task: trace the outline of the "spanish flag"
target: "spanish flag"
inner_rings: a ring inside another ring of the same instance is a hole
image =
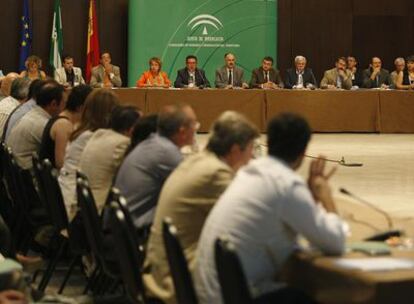
[[[95,0],[90,0],[89,5],[89,18],[88,27],[87,48],[87,52],[86,75],[86,81],[89,82],[91,77],[91,72],[93,67],[98,65],[100,59],[99,42],[98,27],[96,11],[95,4]]]

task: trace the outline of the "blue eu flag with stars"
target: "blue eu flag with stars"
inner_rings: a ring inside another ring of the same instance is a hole
[[[31,51],[32,33],[30,18],[29,13],[29,7],[28,0],[23,0],[23,13],[21,17],[21,27],[22,25],[21,33],[20,48],[20,52],[19,71],[25,70],[26,69],[25,64],[25,62]]]

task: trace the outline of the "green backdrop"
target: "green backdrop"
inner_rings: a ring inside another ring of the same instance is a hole
[[[245,69],[245,78],[249,82],[251,70],[261,64],[261,59],[265,56],[272,56],[276,61],[277,39],[277,0],[129,0],[129,29],[128,72],[129,86],[134,86],[141,73],[148,69],[148,58],[155,56],[161,57],[163,64],[163,70],[167,72],[171,80],[175,81],[177,70],[185,66],[185,57],[190,54],[198,56],[198,66],[206,70],[207,77],[213,86],[215,69],[223,65],[225,53],[231,52],[236,55],[238,65]]]

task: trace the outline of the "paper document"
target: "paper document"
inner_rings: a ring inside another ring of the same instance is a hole
[[[334,263],[338,266],[344,268],[351,269],[355,269],[365,271],[388,271],[395,270],[414,269],[414,260],[409,259],[386,257],[381,257],[379,258],[371,258],[349,259],[341,258],[336,260]]]

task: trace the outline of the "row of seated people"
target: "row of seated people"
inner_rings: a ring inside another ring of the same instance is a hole
[[[297,56],[294,61],[294,67],[286,71],[286,76],[283,81],[279,71],[273,67],[274,61],[272,57],[265,57],[262,61],[262,65],[253,71],[249,83],[245,80],[244,70],[236,65],[236,56],[229,52],[224,58],[225,62],[224,66],[216,70],[215,77],[215,87],[224,89],[239,88],[252,88],[275,89],[279,88],[294,89],[316,89],[318,85],[322,89],[329,89],[386,88],[406,90],[414,89],[414,56],[409,56],[406,61],[402,58],[396,58],[395,63],[395,71],[390,73],[382,67],[382,60],[377,57],[372,57],[370,66],[364,70],[360,69],[354,56],[338,57],[335,63],[335,67],[325,72],[319,85],[314,75],[311,68],[307,67],[307,59],[303,56]],[[166,72],[162,71],[162,61],[156,57],[149,59],[149,70],[144,72],[136,83],[136,87],[147,87],[168,88],[172,86],[179,88],[207,88],[212,86],[206,76],[204,70],[197,67],[198,61],[196,56],[191,55],[186,58],[186,67],[178,71],[176,81],[172,84]],[[119,67],[111,64],[111,55],[105,51],[101,57],[101,64],[93,68],[90,83],[93,88],[112,87],[121,87],[122,83]],[[85,83],[81,69],[74,66],[74,59],[70,56],[65,56],[62,63],[63,67],[56,70],[54,77],[56,81],[67,87],[71,87]],[[40,70],[41,60],[36,56],[30,56],[26,62],[27,70],[22,72],[20,76],[31,79],[46,79],[45,73]]]
[[[76,216],[78,205],[76,194],[76,171],[79,170],[88,177],[98,212],[102,213],[111,185],[115,186],[126,199],[129,212],[136,231],[151,227],[147,248],[143,278],[148,294],[167,303],[177,303],[161,233],[163,218],[170,217],[177,228],[177,234],[193,277],[199,303],[223,303],[214,260],[214,242],[220,236],[227,235],[240,257],[252,294],[256,297],[270,293],[275,302],[285,298],[285,303],[292,303],[292,297],[301,299],[300,304],[311,301],[297,291],[285,287],[277,279],[287,259],[298,247],[297,236],[302,235],[325,253],[336,255],[344,253],[347,224],[338,216],[328,182],[334,171],[327,172],[323,158],[312,161],[308,182],[294,172],[301,166],[311,135],[311,128],[302,117],[292,114],[283,114],[272,119],[267,128],[268,155],[253,159],[256,141],[260,135],[257,127],[242,115],[235,112],[224,112],[213,124],[206,148],[200,152],[185,158],[180,149],[193,143],[199,125],[195,111],[189,105],[174,105],[166,107],[156,118],[143,116],[138,109],[119,106],[119,100],[111,90],[102,89],[91,92],[91,87],[81,85],[73,89],[65,103],[64,88],[53,80],[33,81],[27,90],[27,79],[17,78],[12,85],[12,98],[27,100],[24,94],[29,94],[30,99],[10,111],[2,126],[3,140],[12,150],[19,166],[24,170],[33,171],[32,154],[37,151],[41,157],[51,159],[59,171],[59,182],[69,220],[73,221]]]

